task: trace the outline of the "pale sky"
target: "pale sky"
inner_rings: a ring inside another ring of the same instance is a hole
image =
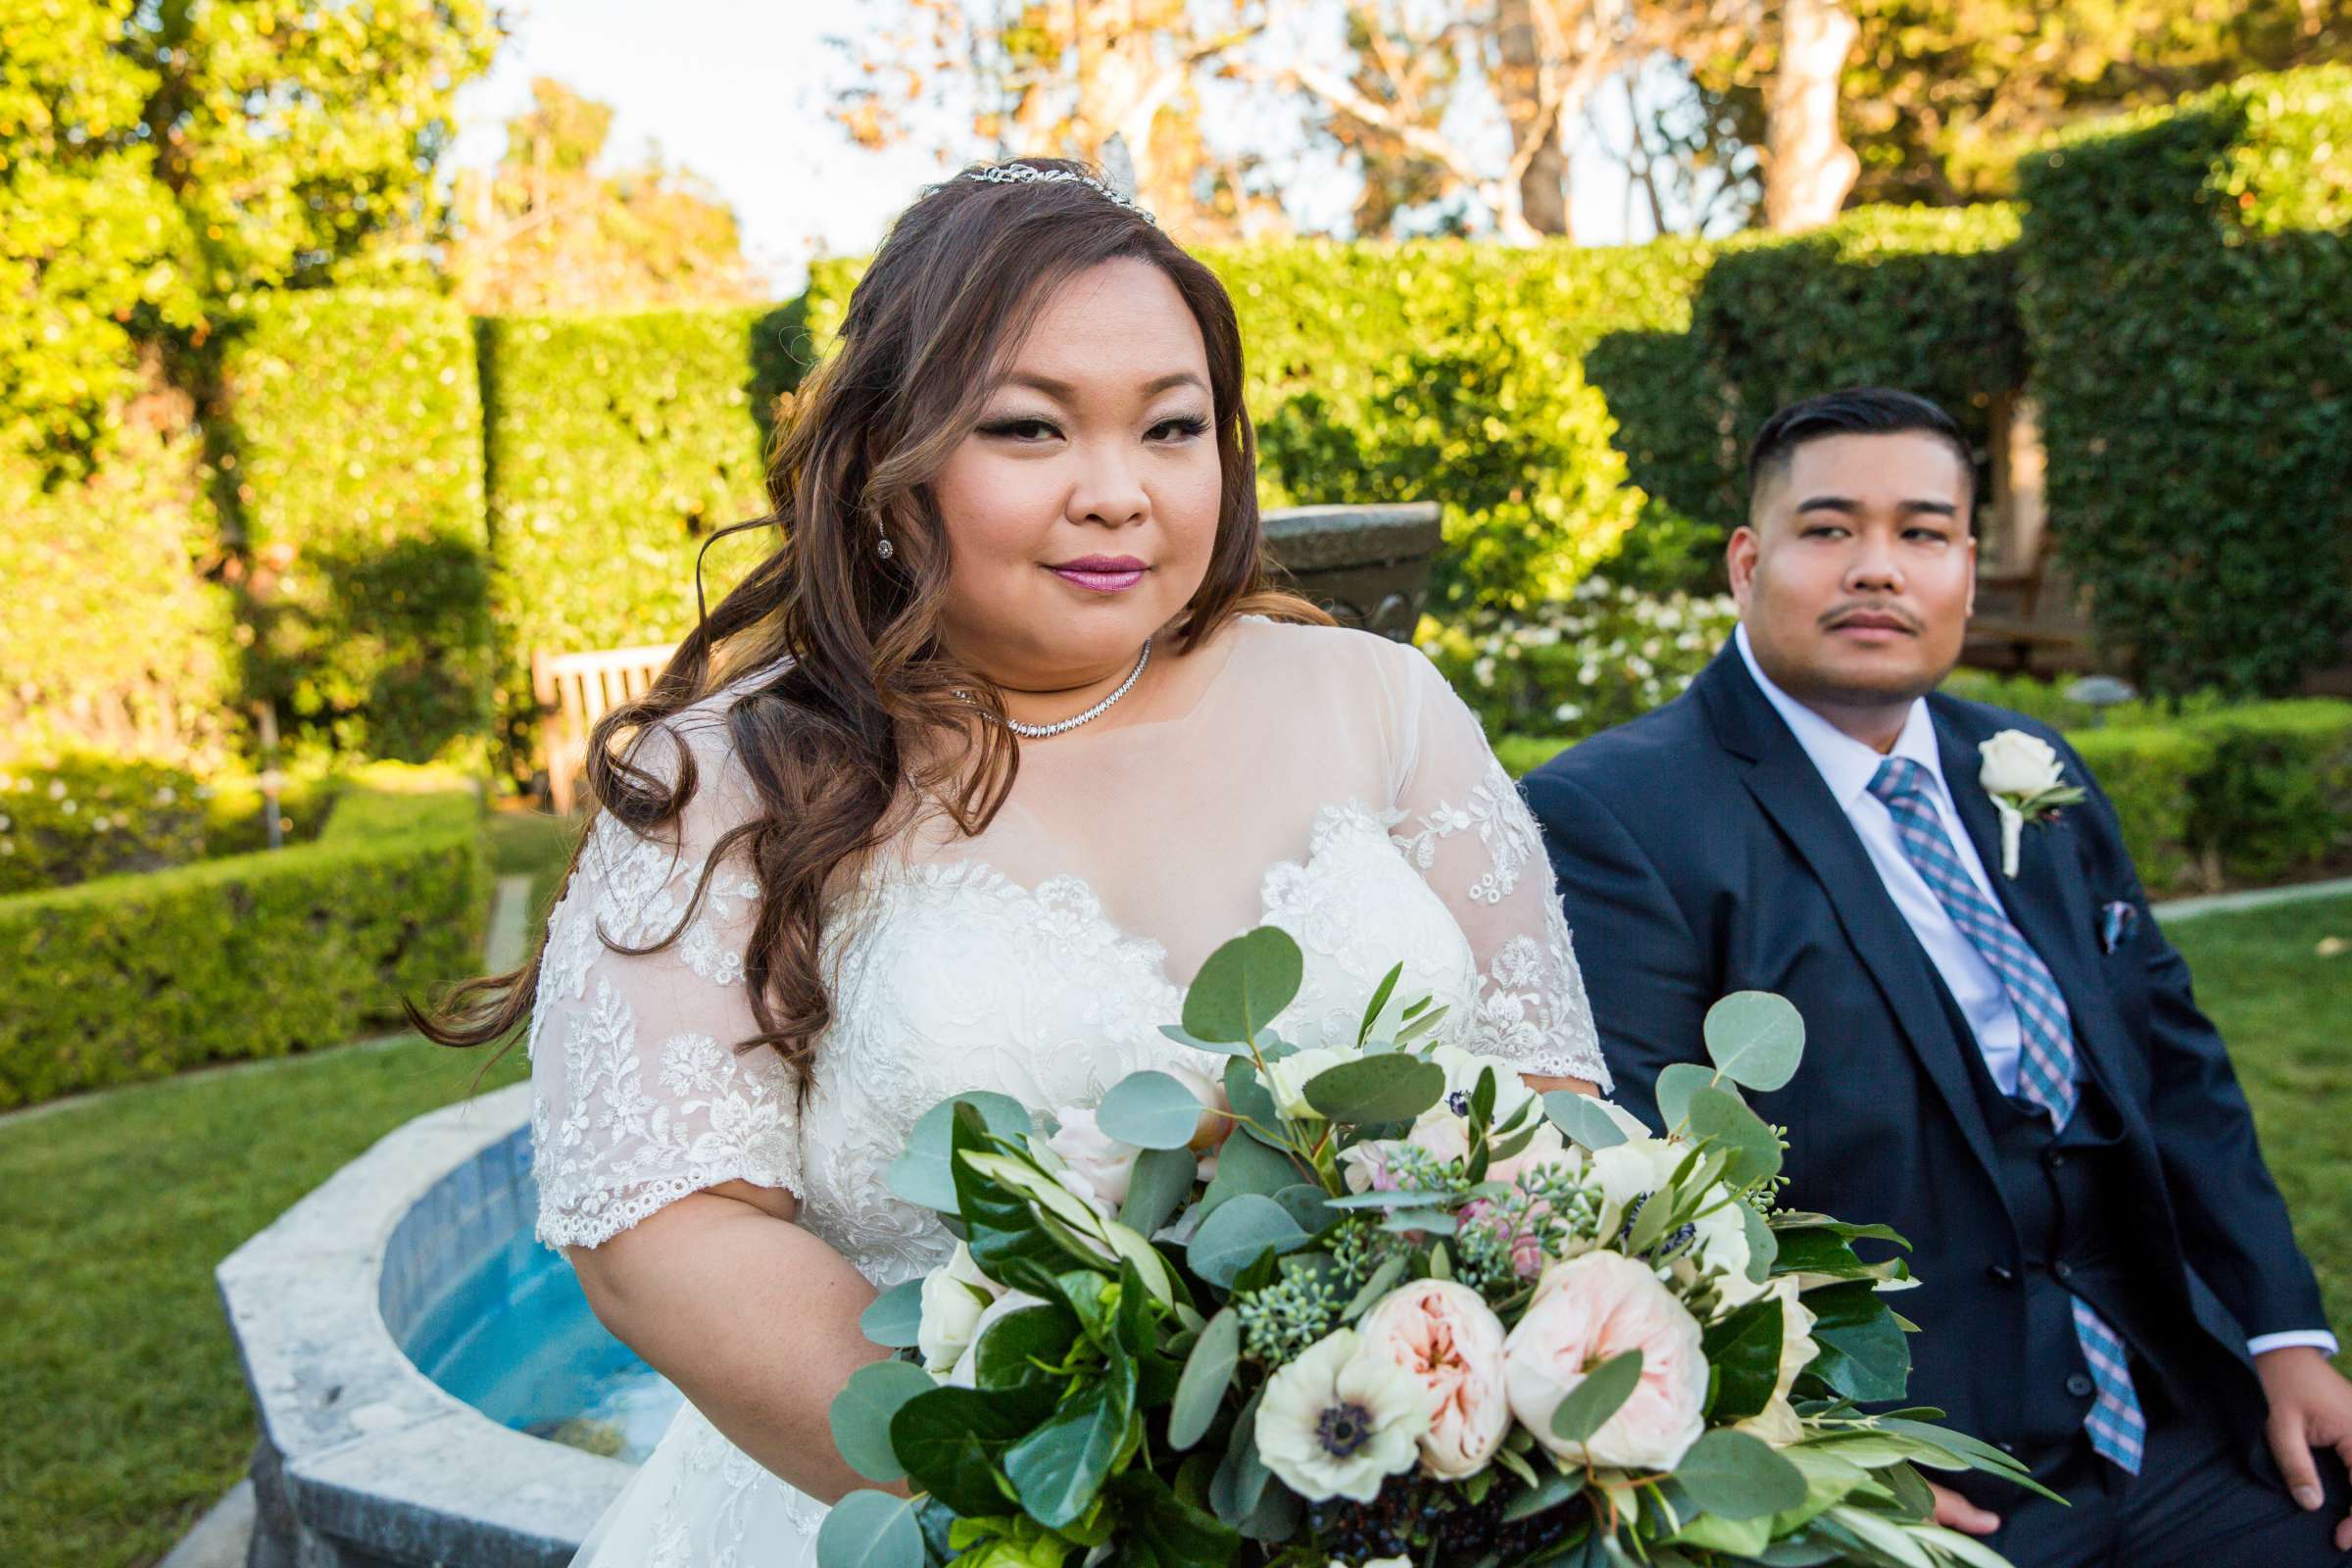
[[[626,159],[655,143],[666,162],[700,174],[738,214],[748,254],[784,293],[798,288],[803,266],[812,253],[858,254],[871,249],[889,220],[943,172],[913,147],[876,154],[851,145],[826,115],[827,83],[839,76],[841,56],[822,40],[888,12],[871,0],[522,0],[511,10],[512,31],[489,74],[460,92],[455,166],[494,164],[504,148],[503,122],[528,105],[530,79],[550,75],[616,110],[610,149]],[[1626,172],[1603,154],[1579,155],[1572,181],[1577,234],[1590,244],[1626,237]],[[1354,179],[1331,160],[1300,151],[1284,197],[1294,217],[1313,224],[1341,220],[1352,205]],[[1212,125],[1263,137],[1283,134],[1281,118],[1250,117],[1247,105],[1235,104],[1210,117]],[[1329,48],[1333,38],[1305,12],[1298,32],[1273,47]],[[1647,218],[1636,216],[1634,238],[1647,237]]]

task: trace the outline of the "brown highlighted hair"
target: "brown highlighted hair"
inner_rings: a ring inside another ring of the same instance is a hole
[[[837,879],[907,825],[914,802],[937,805],[965,836],[983,831],[1001,807],[1018,770],[1018,745],[1003,724],[994,689],[949,656],[940,636],[950,546],[929,483],[979,419],[988,392],[1059,284],[1118,258],[1146,260],[1170,277],[1197,320],[1205,347],[1222,483],[1217,530],[1205,578],[1171,630],[1186,651],[1245,611],[1320,623],[1329,616],[1266,586],[1255,486],[1255,438],[1244,402],[1244,356],[1232,301],[1213,273],[1144,218],[1078,182],[987,182],[956,177],[924,194],[895,224],[852,297],[835,350],[802,387],[769,466],[770,514],[720,531],[776,530],[774,550],[699,623],[644,697],[606,715],[592,735],[587,775],[598,808],[646,837],[679,818],[698,789],[694,758],[680,742],[674,780],[637,764],[636,751],[654,729],[731,678],[765,670],[723,713],[728,740],[760,808],[718,839],[678,927],[647,948],[607,947],[632,956],[673,944],[700,908],[716,863],[740,846],[762,890],[744,964],[758,1034],[740,1047],[770,1046],[801,1069],[833,1016],[821,954],[826,905]],[[426,1037],[451,1048],[512,1041],[530,1017],[542,956],[538,951],[517,970],[460,982],[426,1014],[411,1004],[408,1015]],[[1033,167],[1086,172],[1078,164],[1039,159]],[[883,561],[875,543],[886,532],[895,554]]]

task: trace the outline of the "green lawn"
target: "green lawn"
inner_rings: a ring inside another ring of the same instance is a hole
[[[243,1071],[140,1086],[49,1115],[0,1126],[0,1193],[5,1193],[10,1308],[0,1316],[0,1404],[11,1416],[0,1449],[0,1563],[151,1564],[244,1469],[255,1435],[251,1414],[210,1275],[213,1264],[339,1166],[410,1117],[468,1094],[484,1059],[405,1040],[391,1047],[290,1058]],[[2342,1180],[2352,1150],[2352,953],[2322,958],[2314,947],[2329,933],[2352,940],[2352,897],[2180,923],[2174,935],[2195,963],[2205,1001],[2230,1033],[2277,1169],[2340,1324],[2352,1324],[2352,1199]],[[518,1050],[492,1069],[483,1087],[503,1087],[524,1071]]]

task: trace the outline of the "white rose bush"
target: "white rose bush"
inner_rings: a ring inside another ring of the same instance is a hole
[[[857,1372],[832,1408],[833,1438],[851,1467],[894,1491],[854,1492],[830,1513],[817,1544],[821,1568],[1332,1568],[1770,1564],[2002,1565],[1988,1546],[1935,1525],[1924,1471],[1981,1470],[2033,1486],[2014,1459],[1901,1403],[1911,1356],[1890,1295],[1914,1283],[1899,1258],[1866,1262],[1856,1242],[1900,1243],[1889,1230],[1779,1207],[1784,1142],[1743,1098],[1786,1086],[1802,1056],[1802,1021],[1781,998],[1746,992],[1720,1002],[1704,1022],[1707,1064],[1670,1066],[1656,1085],[1662,1130],[1602,1100],[1533,1092],[1510,1065],[1450,1045],[1442,1006],[1393,1004],[1401,965],[1370,997],[1354,1045],[1296,1050],[1268,1025],[1297,995],[1302,959],[1291,937],[1265,926],[1218,949],[1188,992],[1173,1040],[1227,1058],[1220,1083],[1181,1068],[1129,1074],[1093,1106],[1030,1107],[992,1093],[956,1096],[923,1115],[889,1177],[898,1198],[937,1211],[959,1243],[947,1264],[880,1296],[862,1320],[867,1337],[899,1353]]]

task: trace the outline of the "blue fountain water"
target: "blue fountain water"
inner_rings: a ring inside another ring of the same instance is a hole
[[[599,1426],[618,1438],[618,1458],[640,1463],[652,1450],[683,1400],[676,1389],[607,1332],[592,1314],[569,1264],[523,1229],[493,1250],[473,1270],[451,1284],[417,1318],[402,1348],[436,1385],[509,1427],[545,1436]]]

